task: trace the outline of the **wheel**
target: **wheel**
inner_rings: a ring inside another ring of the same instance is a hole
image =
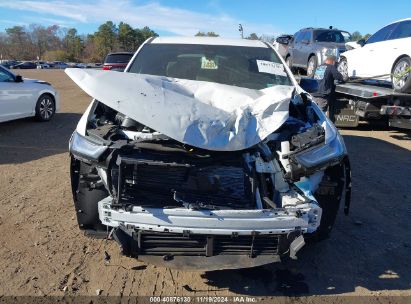
[[[314,77],[315,72],[317,68],[317,60],[316,56],[312,55],[309,59],[308,61],[307,70],[307,76],[311,78]]]
[[[348,74],[348,66],[347,59],[342,57],[338,64],[338,68],[337,66],[338,71],[342,74],[344,82],[345,81],[347,81],[349,77]]]
[[[306,235],[308,240],[319,241],[328,238],[334,224],[340,204],[344,185],[345,185],[345,166],[341,164],[326,169],[322,180],[317,190],[314,195],[322,209],[322,213],[320,225],[315,233]]]
[[[77,217],[78,224],[80,229],[85,231],[87,236],[100,238],[97,236],[102,233],[104,234],[106,230],[106,226],[101,223],[98,212],[98,202],[109,195],[104,186],[93,187],[92,184],[96,182],[100,179],[95,168],[85,163],[75,159],[71,155],[71,168],[70,173],[73,198]]]
[[[38,120],[41,121],[48,121],[52,118],[55,113],[55,103],[54,98],[50,95],[46,94],[42,94],[39,98],[36,105],[35,111],[36,115],[35,115]]]
[[[392,72],[391,78],[392,82],[392,86],[394,90],[399,92],[406,93],[411,93],[411,61],[410,57],[407,56],[400,59],[394,66]]]

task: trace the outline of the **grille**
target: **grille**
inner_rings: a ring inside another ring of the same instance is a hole
[[[218,236],[214,238],[214,254],[239,255],[250,254],[252,246],[253,255],[274,255],[278,253],[278,249],[279,237],[276,235],[269,235],[267,236],[255,236],[253,240],[253,236],[239,236],[234,238],[229,236]]]
[[[174,193],[177,193],[179,199],[185,202],[193,204],[200,203],[222,207],[241,209],[248,209],[253,208],[250,191],[252,189],[246,187],[246,182],[248,182],[248,178],[243,169],[242,163],[238,163],[237,166],[231,164],[226,166],[205,165],[135,159],[122,157],[119,163],[119,169],[113,169],[111,173],[113,185],[119,195],[119,201],[126,203],[130,203],[147,207],[181,207],[183,203],[174,201]]]
[[[159,234],[151,233],[149,234],[143,234],[139,237],[140,241],[139,247],[140,253],[150,255],[161,255],[161,256],[169,254],[172,255],[197,255],[201,256],[205,255],[207,239],[201,236],[193,237],[184,237],[180,235],[174,234]]]
[[[279,242],[280,235],[266,235],[246,236],[237,236],[233,237],[229,236],[213,235],[194,235],[184,236],[180,234],[166,233],[158,233],[138,232],[139,254],[154,255],[162,256],[167,255],[209,256],[218,255],[247,255],[251,256],[264,255],[274,255],[278,254]]]

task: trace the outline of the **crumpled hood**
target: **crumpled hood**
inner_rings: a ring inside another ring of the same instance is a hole
[[[110,107],[155,130],[164,134],[180,142],[204,149],[220,151],[230,151],[246,149],[262,141],[270,134],[277,130],[288,118],[289,102],[294,86],[276,86],[262,90],[255,90],[214,83],[139,74],[109,71],[74,69],[64,70],[72,80],[89,95]]]

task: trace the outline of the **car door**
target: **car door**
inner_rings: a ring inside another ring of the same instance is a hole
[[[293,62],[293,66],[297,66],[302,67],[302,61],[303,63],[302,56],[302,41],[304,37],[305,33],[305,31],[300,31],[296,37],[295,40],[293,50],[293,59],[292,57]]]
[[[300,52],[300,57],[301,65],[305,68],[307,68],[308,60],[310,54],[311,54],[313,50],[312,37],[313,39],[312,31],[306,31],[304,34],[303,39],[302,37]]]
[[[391,73],[392,66],[396,58],[401,55],[400,53],[400,49],[406,49],[401,47],[401,38],[396,39],[396,36],[400,36],[402,31],[397,31],[398,27],[401,23],[395,23],[388,26],[386,30],[387,32],[385,38],[380,41],[371,44],[370,51],[369,61],[371,66],[368,72],[373,75],[385,75]],[[391,76],[381,76],[380,79],[390,80]]]
[[[298,32],[296,33],[295,33],[289,44],[288,50],[288,54],[290,55],[293,60],[294,57],[294,51],[296,43],[297,38],[298,40],[299,32]]]
[[[397,24],[391,24],[381,29],[371,36],[363,47],[352,51],[353,54],[350,58],[350,62],[348,64],[351,71],[352,69],[352,76],[361,77],[372,77],[386,73],[383,66],[380,61],[384,60],[384,56],[381,57],[382,52],[386,47],[386,41],[389,36]]]
[[[382,63],[381,61],[382,68],[385,72],[390,73],[397,58],[404,54],[411,55],[411,20],[406,20],[397,23],[397,26],[393,30],[389,36],[387,41],[381,46],[383,46],[375,55],[379,58],[383,58]]]
[[[35,101],[34,90],[29,86],[25,86],[24,82],[15,82],[15,76],[6,70],[0,67],[0,121],[5,121],[24,117],[31,116],[34,112]]]

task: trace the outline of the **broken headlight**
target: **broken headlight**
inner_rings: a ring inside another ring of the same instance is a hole
[[[101,155],[107,150],[107,146],[102,145],[92,142],[85,137],[81,135],[75,131],[72,135],[69,144],[69,151],[77,158],[87,161],[98,161]]]
[[[309,146],[307,144],[307,148],[299,149],[288,154],[291,167],[288,177],[294,180],[299,180],[300,177],[309,175],[319,169],[323,169],[333,165],[341,161],[341,160],[347,153],[343,139],[331,122],[322,115],[324,118],[321,125],[324,132],[320,138],[322,137],[322,142]]]
[[[312,148],[297,154],[295,156],[296,161],[300,164],[306,168],[311,168],[328,162],[334,159],[338,159],[343,156],[347,153],[345,145],[343,140],[341,136],[336,129],[328,119],[324,117],[325,118],[322,123],[322,127],[325,132],[325,139],[324,144]]]
[[[295,155],[296,162],[306,168],[312,168],[317,166],[331,161],[335,159],[339,159],[346,154],[346,150],[345,145],[342,139],[341,135],[337,134],[332,141],[324,144],[318,147],[304,151]]]

